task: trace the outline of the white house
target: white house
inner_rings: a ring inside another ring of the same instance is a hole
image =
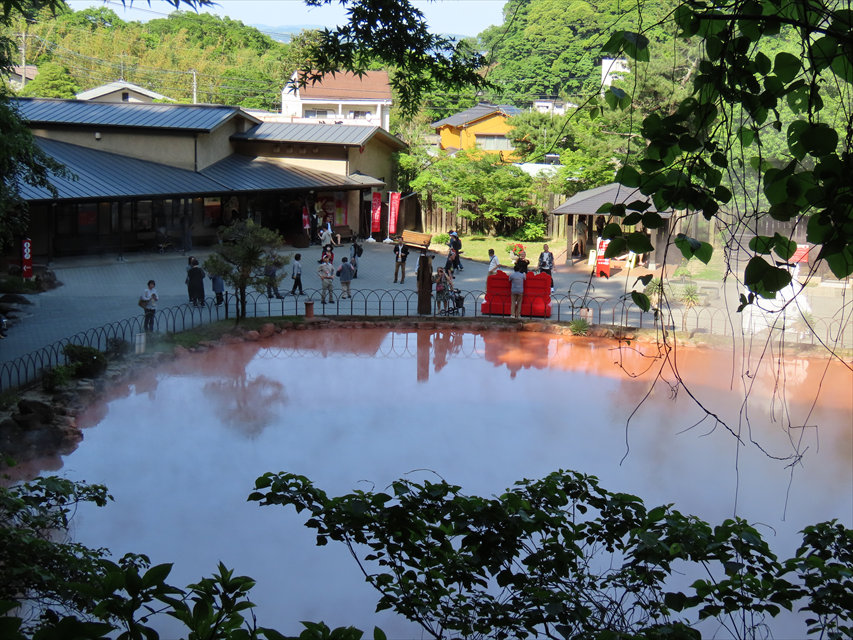
[[[89,101],[102,102],[150,103],[156,100],[172,100],[163,95],[140,86],[124,81],[116,81],[76,94],[76,99]]]
[[[320,122],[328,124],[353,124],[378,126],[388,131],[390,124],[390,108],[392,104],[391,90],[386,71],[368,71],[361,77],[348,73],[329,74],[321,81],[301,87],[296,86],[297,72],[293,76],[282,92],[282,114],[288,122]]]
[[[601,87],[602,91],[606,88],[611,86],[613,81],[622,79],[624,73],[631,73],[626,59],[617,59],[603,58],[601,66]]]

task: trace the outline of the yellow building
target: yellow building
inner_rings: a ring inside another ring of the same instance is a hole
[[[502,160],[510,162],[517,160],[512,143],[506,136],[509,131],[508,118],[521,113],[518,108],[507,105],[495,105],[488,103],[480,103],[475,106],[431,124],[439,136],[441,149],[449,151],[478,149],[490,153],[499,153]]]

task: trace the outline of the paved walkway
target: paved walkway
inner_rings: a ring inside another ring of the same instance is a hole
[[[31,303],[11,325],[7,339],[0,341],[0,362],[8,361],[80,332],[140,314],[136,302],[149,279],[156,280],[162,308],[187,303],[185,280],[187,257],[176,252],[162,255],[141,253],[126,255],[124,261],[118,261],[115,255],[59,258],[51,266],[62,286],[42,294],[27,296]],[[353,290],[416,290],[414,271],[417,264],[417,252],[410,253],[405,284],[393,284],[393,245],[377,242],[364,244],[365,250],[360,262],[358,278],[353,281]],[[554,275],[556,294],[564,297],[569,290],[574,295],[584,295],[589,281],[589,267],[579,263],[575,266],[564,264],[555,267]],[[589,296],[614,300],[629,292],[639,274],[636,270],[628,278],[621,272],[611,279],[595,278]],[[455,278],[457,288],[469,293],[485,291],[487,264],[463,259],[464,270]],[[290,255],[300,251],[303,255],[303,282],[306,292],[320,288],[316,270],[319,246],[301,250],[285,246],[284,253]],[[838,300],[834,296],[814,311],[822,316],[832,311]],[[211,250],[204,249],[193,253],[202,263]],[[444,255],[439,253],[434,260],[433,268],[444,264]],[[341,253],[348,256],[349,248],[346,244],[336,257],[336,264],[340,263]],[[290,290],[290,277],[282,281],[282,293]],[[736,290],[729,291],[729,305],[736,304]],[[721,296],[714,306],[723,306],[727,301]],[[209,280],[205,290],[210,295]]]

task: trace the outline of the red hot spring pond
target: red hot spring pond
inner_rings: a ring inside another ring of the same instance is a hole
[[[342,545],[314,546],[314,535],[295,511],[246,502],[256,477],[269,470],[305,474],[330,495],[385,486],[406,474],[421,481],[441,476],[468,494],[497,495],[521,478],[539,478],[559,468],[597,475],[605,489],[636,494],[650,507],[666,502],[715,524],[736,514],[755,524],[781,558],[793,556],[803,526],[834,518],[853,527],[853,388],[849,368],[820,359],[791,358],[777,364],[776,373],[785,377],[789,414],[773,394],[777,379],[768,366],[753,371],[749,421],[738,420],[743,384],[731,352],[680,349],[677,368],[696,397],[741,431],[746,444],[739,447],[730,432],[708,420],[690,429],[703,415],[683,390],[675,394],[661,382],[627,424],[627,420],[650,389],[650,345],[619,349],[613,341],[586,341],[532,332],[392,331],[385,329],[291,331],[260,343],[243,343],[191,354],[140,374],[127,387],[117,389],[79,418],[86,437],[77,450],[57,463],[68,478],[106,484],[116,501],[105,508],[80,508],[73,521],[75,539],[94,547],[107,546],[117,558],[130,551],[148,554],[154,563],[175,562],[169,581],[181,587],[213,572],[219,562],[258,581],[253,594],[259,624],[296,636],[302,620],[323,621],[331,627],[352,625],[368,632],[377,624],[392,638],[422,638],[421,629],[389,612],[373,613],[377,598]],[[774,456],[789,456],[796,446],[805,455],[794,467],[763,454],[750,438]],[[166,639],[180,632],[164,619],[156,624]]]

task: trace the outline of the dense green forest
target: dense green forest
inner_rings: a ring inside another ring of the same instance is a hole
[[[73,92],[95,87],[108,82],[123,79],[157,92],[179,102],[192,102],[195,79],[197,101],[275,110],[280,107],[280,93],[284,84],[304,58],[303,48],[310,34],[295,38],[291,44],[283,44],[238,21],[194,12],[175,12],[166,18],[155,19],[145,23],[124,21],[109,8],[98,8],[79,11],[65,11],[54,18],[49,14],[43,14],[25,28],[22,20],[12,25],[14,33],[27,33],[27,62],[41,67],[48,63],[65,70],[66,81],[59,86],[49,78],[33,83],[23,94],[56,97],[73,97]]]

